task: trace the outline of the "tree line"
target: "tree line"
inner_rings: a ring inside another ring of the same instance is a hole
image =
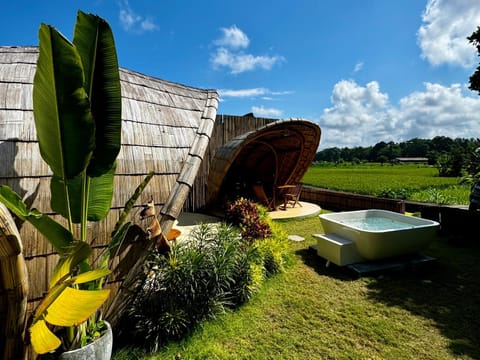
[[[419,157],[428,159],[428,164],[438,167],[440,176],[460,176],[469,174],[474,175],[480,171],[478,150],[480,147],[480,139],[466,139],[458,138],[454,139],[443,136],[438,136],[431,139],[424,139],[416,138],[400,143],[383,141],[368,147],[341,148],[335,147],[325,149],[319,152],[315,155],[314,162],[321,162],[337,163],[348,162],[357,163],[368,162],[391,163],[397,162],[396,158],[407,157]]]

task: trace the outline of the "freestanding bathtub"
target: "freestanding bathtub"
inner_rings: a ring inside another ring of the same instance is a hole
[[[440,223],[431,220],[405,215],[389,211],[372,209],[368,210],[352,211],[323,214],[319,215],[325,234],[314,236],[318,238],[317,252],[321,256],[326,256],[327,260],[331,261],[340,265],[368,260],[375,260],[417,252],[427,246],[434,239]],[[342,256],[340,248],[344,248]]]

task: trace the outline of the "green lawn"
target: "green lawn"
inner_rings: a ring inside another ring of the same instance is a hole
[[[472,246],[466,248],[452,247],[443,239],[439,239],[425,252],[439,259],[427,268],[407,273],[387,274],[377,277],[356,278],[342,268],[328,266],[308,248],[316,242],[310,234],[323,232],[317,217],[300,220],[282,222],[290,234],[297,234],[307,238],[304,242],[291,242],[295,260],[286,272],[268,280],[260,292],[248,304],[206,323],[184,341],[170,344],[159,353],[149,356],[133,350],[117,353],[115,359],[337,359],[480,359],[480,270],[480,247]]]
[[[309,168],[302,181],[307,184],[324,188],[335,190],[352,192],[362,194],[395,198],[402,198],[410,200],[435,203],[467,205],[471,186],[459,184],[461,178],[439,177],[436,168],[424,165],[391,165],[369,164],[352,165],[344,164],[343,165],[313,166]]]

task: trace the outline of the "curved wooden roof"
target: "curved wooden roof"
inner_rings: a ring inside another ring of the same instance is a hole
[[[321,131],[318,125],[307,120],[295,119],[290,119],[273,122],[257,130],[246,133],[230,141],[218,150],[211,165],[209,176],[207,192],[207,206],[211,207],[222,201],[224,197],[232,196],[232,192],[239,191],[238,186],[247,192],[252,183],[260,182],[264,185],[267,195],[273,196],[277,186],[300,182],[315,156],[320,140]]]

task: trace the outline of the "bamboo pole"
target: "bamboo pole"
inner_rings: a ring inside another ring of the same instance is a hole
[[[6,295],[6,301],[7,307],[5,317],[5,323],[0,325],[0,331],[4,338],[4,347],[2,360],[16,360],[24,358],[25,352],[25,333],[27,306],[28,280],[26,265],[22,253],[22,245],[19,233],[13,219],[5,206],[0,202],[0,277],[1,284]]]

